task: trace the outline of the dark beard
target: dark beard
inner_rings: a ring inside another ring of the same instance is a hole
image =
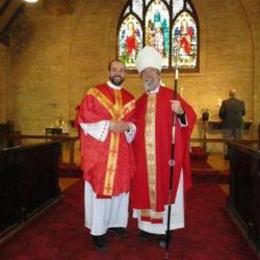
[[[124,82],[124,78],[123,78],[120,76],[112,76],[114,77],[109,77],[110,80],[114,85],[119,86]]]

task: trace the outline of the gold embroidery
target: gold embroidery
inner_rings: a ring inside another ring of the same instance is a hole
[[[150,202],[150,207],[152,211],[147,211],[146,214],[149,214],[150,217],[152,217],[153,213],[156,209],[156,196],[157,198],[156,189],[156,156],[155,135],[155,130],[156,114],[155,116],[156,108],[156,95],[150,95],[148,96],[147,105],[147,109],[145,121],[145,142],[146,158],[147,166],[148,186]]]
[[[131,100],[131,101],[127,103],[123,106],[122,102],[121,91],[119,90],[114,90],[115,94],[115,104],[112,103],[102,92],[95,88],[91,88],[87,93],[89,95],[93,95],[108,111],[112,117],[113,119],[122,120],[125,116],[128,113],[132,111],[135,107],[135,100]]]
[[[124,115],[132,111],[135,107],[135,100],[131,100],[131,101],[124,105],[123,110],[123,111],[122,115],[120,119],[121,119],[125,116]]]
[[[112,117],[113,117],[114,113],[113,108],[113,104],[102,92],[95,88],[91,88],[87,93],[89,95],[93,95],[101,104],[102,105],[106,108]]]
[[[111,137],[109,147],[109,152],[107,164],[106,169],[106,173],[104,187],[104,195],[108,195],[108,196],[112,195],[113,190],[112,188],[114,185],[114,181],[117,163],[118,154],[119,146],[120,134],[118,133],[111,133]]]
[[[113,119],[118,121],[123,119],[127,113],[131,112],[135,107],[135,101],[133,100],[129,102],[123,106],[122,94],[121,90],[114,90],[115,101],[114,105],[100,90],[93,88],[88,91],[88,95],[93,95],[108,111]],[[117,164],[118,154],[119,148],[120,134],[111,132],[109,147],[109,151],[106,169],[105,180],[103,194],[109,196],[111,196],[113,193],[114,182]]]
[[[157,212],[151,209],[143,209],[145,210],[141,210],[141,218],[149,218],[151,220],[162,220],[163,218],[163,212]]]

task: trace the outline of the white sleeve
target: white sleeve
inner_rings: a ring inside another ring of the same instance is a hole
[[[136,128],[135,124],[131,123],[128,123],[130,128],[130,129],[129,131],[125,131],[125,133],[126,139],[128,143],[132,143],[134,139],[136,132]]]
[[[89,135],[88,134],[94,138],[102,142],[104,142],[108,134],[109,125],[109,121],[107,120],[103,120],[98,122],[92,123],[80,123],[80,127],[81,127],[85,135]]]

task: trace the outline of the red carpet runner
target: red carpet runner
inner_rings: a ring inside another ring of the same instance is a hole
[[[0,259],[8,260],[29,259],[45,260],[49,259],[58,260],[75,260],[79,259],[90,260],[95,260],[99,259],[106,260],[164,259],[165,254],[163,249],[159,248],[156,242],[139,241],[137,234],[136,224],[130,216],[129,230],[130,234],[128,239],[121,239],[112,234],[108,235],[109,249],[105,252],[98,252],[94,249],[90,239],[88,230],[83,227],[83,186],[81,180],[68,190],[63,196],[62,200],[44,213],[25,228],[0,246]],[[174,231],[173,243],[170,248],[170,255],[169,259],[220,260],[243,260],[257,259],[256,255],[241,235],[237,228],[230,220],[225,209],[225,202],[226,198],[224,194],[216,184],[208,183],[196,183],[191,191],[187,194],[186,203],[186,229]]]

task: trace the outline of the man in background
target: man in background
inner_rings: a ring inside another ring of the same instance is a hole
[[[224,140],[240,140],[242,136],[242,132],[244,124],[243,121],[243,117],[245,114],[245,102],[236,98],[236,89],[231,89],[229,92],[229,99],[223,100],[219,112],[219,116],[222,120],[222,126],[223,136]],[[229,153],[227,148],[224,144],[225,159],[229,159]]]
[[[129,187],[134,171],[134,161],[131,143],[135,135],[136,127],[132,122],[135,108],[135,101],[132,95],[123,89],[122,83],[124,82],[126,69],[124,64],[118,60],[114,60],[109,63],[109,79],[106,83],[100,84],[88,90],[78,110],[76,122],[80,127],[81,163],[83,171],[84,185],[85,221],[85,225],[90,231],[94,244],[98,250],[104,250],[107,248],[106,231],[112,231],[119,235],[125,235],[128,221]]]

